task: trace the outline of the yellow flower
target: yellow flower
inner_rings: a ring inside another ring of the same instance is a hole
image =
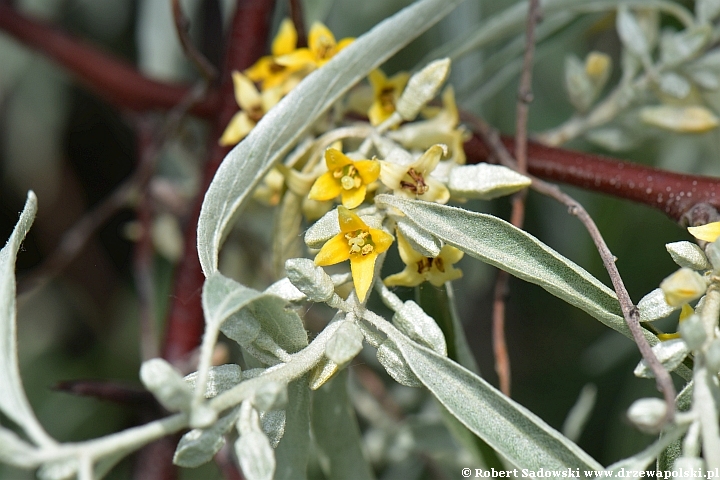
[[[236,101],[241,110],[235,114],[229,123],[219,141],[220,145],[225,146],[233,145],[241,141],[255,126],[269,109],[278,103],[282,95],[280,89],[271,89],[263,91],[261,94],[250,79],[237,71],[232,73]]]
[[[713,222],[708,224],[700,226],[692,227],[688,227],[689,233],[699,240],[702,240],[708,242],[714,242],[720,235],[720,222]]]
[[[441,182],[429,176],[431,172],[437,167],[442,156],[447,153],[447,147],[443,145],[433,145],[423,155],[414,162],[408,165],[402,165],[385,161],[381,162],[380,180],[397,194],[409,198],[417,198],[422,200],[444,204],[449,200],[450,194],[448,188]]]
[[[308,195],[310,199],[324,201],[333,199],[340,195],[344,206],[351,209],[357,207],[364,201],[367,191],[367,186],[378,179],[380,172],[380,163],[376,160],[360,160],[354,161],[350,159],[337,149],[330,148],[324,152],[328,171],[319,177],[313,185]]]
[[[292,21],[286,18],[281,24],[277,35],[273,41],[271,48],[271,55],[261,57],[256,63],[244,72],[251,81],[261,83],[262,90],[270,89],[285,84],[291,76],[294,73],[302,67],[295,68],[277,63],[277,58],[284,55],[290,54],[296,50],[297,42],[297,33]],[[291,88],[283,88],[282,90],[285,94]]]
[[[378,255],[386,251],[394,241],[393,236],[379,229],[371,228],[366,224],[354,213],[339,205],[338,209],[338,219],[341,232],[326,242],[315,258],[315,264],[319,266],[327,266],[336,264],[349,259],[353,281],[358,298],[363,303],[373,280],[375,263]]]
[[[276,62],[291,69],[298,70],[306,68],[313,70],[321,67],[340,51],[355,40],[352,38],[346,38],[337,42],[333,34],[326,26],[319,22],[315,22],[312,26],[308,38],[308,48],[302,48],[276,58]]]
[[[679,323],[681,323],[693,314],[694,310],[691,306],[687,304],[683,304],[681,310],[679,317]],[[679,331],[674,333],[661,333],[657,335],[658,339],[662,341],[665,341],[673,339],[681,338]]]
[[[397,231],[398,247],[401,258],[406,265],[403,271],[385,278],[384,283],[388,286],[416,286],[428,280],[434,286],[440,287],[446,282],[462,277],[462,271],[452,266],[465,255],[462,251],[450,245],[443,246],[437,257],[426,257],[415,251],[401,234]]]
[[[698,298],[704,294],[707,288],[707,284],[702,276],[693,270],[683,267],[667,277],[661,282],[660,287],[665,296],[666,303],[673,307],[677,307],[694,300]]]
[[[459,125],[459,116],[452,87],[447,87],[443,93],[442,98],[443,106],[438,113],[428,120],[408,123],[394,131],[387,132],[387,136],[400,143],[405,147],[424,150],[436,144],[444,144],[448,146],[451,161],[460,164],[464,164],[466,160],[463,144],[469,137],[468,132]]]
[[[395,105],[406,85],[409,78],[409,74],[405,72],[401,72],[389,79],[380,69],[370,72],[368,78],[373,90],[373,102],[368,112],[368,118],[373,126],[379,125],[389,118],[395,111]]]

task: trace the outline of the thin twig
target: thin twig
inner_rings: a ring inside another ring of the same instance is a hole
[[[523,60],[523,67],[519,83],[516,110],[516,131],[515,156],[517,163],[517,170],[522,173],[527,173],[527,125],[529,110],[529,105],[532,100],[532,66],[535,43],[535,27],[540,18],[539,0],[530,0],[526,24],[525,50]],[[509,274],[501,269],[498,274],[495,286],[493,308],[493,348],[495,356],[495,366],[501,390],[505,395],[510,396],[511,386],[511,370],[505,335],[505,304],[509,290]],[[527,190],[522,190],[513,196],[512,203],[511,223],[521,229],[524,221]]]
[[[175,27],[182,47],[185,54],[194,64],[207,83],[211,83],[216,78],[218,74],[217,70],[207,58],[195,47],[189,35],[189,31],[190,23],[184,14],[179,0],[171,0]]]
[[[676,392],[669,373],[658,360],[643,333],[639,321],[639,311],[632,301],[615,264],[615,258],[609,249],[595,223],[581,204],[568,195],[564,193],[556,186],[543,181],[532,176],[532,183],[531,188],[540,193],[551,197],[568,207],[569,213],[578,217],[589,233],[600,255],[604,265],[609,275],[618,299],[623,316],[643,358],[650,368],[655,376],[658,390],[662,393],[667,405],[666,416],[663,422],[670,422],[673,417]],[[510,168],[516,169],[516,162],[510,155],[500,139],[499,135],[484,122],[476,118],[473,122],[473,129],[482,136],[502,164]]]

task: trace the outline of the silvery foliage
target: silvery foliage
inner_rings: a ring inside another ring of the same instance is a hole
[[[9,243],[0,252],[0,411],[24,433],[24,438],[0,426],[0,460],[21,468],[39,468],[41,478],[58,479],[75,475],[84,480],[105,474],[121,457],[164,435],[190,428],[177,446],[174,462],[191,468],[211,460],[230,437],[244,474],[249,479],[302,478],[307,467],[311,427],[328,477],[336,478],[372,478],[372,469],[362,454],[362,440],[345,386],[346,367],[367,344],[375,348],[378,360],[392,378],[403,385],[425,388],[437,399],[461,442],[481,439],[512,465],[533,470],[603,470],[602,466],[570,440],[521,405],[501,393],[481,377],[448,357],[449,347],[463,341],[461,329],[454,329],[454,338],[415,302],[404,302],[375,280],[382,299],[394,313],[391,322],[365,307],[352,293],[345,300],[335,291],[350,281],[346,273],[330,277],[308,260],[289,259],[286,277],[263,291],[251,289],[218,272],[218,253],[230,228],[265,175],[355,83],[455,7],[461,0],[421,0],[378,25],[301,83],[226,158],[206,194],[198,229],[199,259],[207,278],[202,294],[206,323],[197,372],[184,378],[162,359],[145,361],[139,373],[144,384],[170,412],[176,412],[163,419],[100,439],[65,445],[59,444],[44,431],[29,406],[19,377],[15,341],[15,257],[35,215],[36,200],[32,192]],[[496,217],[459,208],[403,198],[387,193],[377,194],[373,205],[358,212],[369,226],[388,229],[393,224],[422,255],[436,256],[444,245],[452,245],[470,256],[535,284],[620,333],[630,336],[613,291],[580,267],[533,236]],[[720,295],[711,287],[695,314],[680,325],[680,340],[661,344],[649,331],[645,334],[666,366],[693,383],[677,399],[690,407],[688,415],[678,412],[662,436],[643,452],[609,466],[608,470],[643,470],[686,432],[690,438],[673,460],[676,467],[698,464],[700,452],[720,452],[717,373],[720,366],[720,342],[717,337]],[[710,37],[706,27],[720,12],[716,1],[698,1],[697,20],[681,32],[658,35],[625,6],[618,8],[617,29],[626,51],[623,80],[627,85],[644,68],[652,71],[667,95],[681,95],[688,81],[704,88],[717,88],[709,78],[719,62],[704,50]],[[528,187],[529,179],[501,167],[453,166],[445,178],[452,195],[467,198],[492,198]],[[414,77],[401,98],[399,119],[413,120],[426,102],[435,97],[448,72],[449,62],[441,59]],[[220,332],[237,342],[256,368],[244,371],[237,365],[211,366],[211,357]],[[310,340],[296,306],[305,302],[327,303],[338,313],[318,335]],[[518,5],[503,12],[469,43],[481,44],[501,37],[503,28],[522,26],[525,11]],[[642,429],[654,429],[668,406],[653,399],[637,401],[627,415]],[[586,88],[576,61],[568,62],[573,101],[580,111],[591,109],[599,91]],[[339,232],[334,209],[308,229],[305,238],[308,248],[318,248]],[[695,247],[675,244],[667,249],[681,267],[708,270],[711,264]],[[673,311],[656,290],[643,299],[639,308],[644,322],[666,317]],[[547,0],[544,14],[555,14],[570,2]],[[720,458],[710,453],[703,458],[707,469],[718,468]],[[653,51],[660,44],[659,64],[653,62]],[[648,375],[647,367],[639,365],[637,374]]]

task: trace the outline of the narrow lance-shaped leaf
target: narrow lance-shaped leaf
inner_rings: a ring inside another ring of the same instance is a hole
[[[380,194],[376,199],[379,203],[397,208],[405,215],[404,219],[413,223],[419,228],[431,233],[442,240],[491,265],[507,271],[517,277],[540,286],[552,294],[583,310],[606,325],[630,337],[629,331],[622,317],[618,301],[613,291],[580,267],[529,234],[494,216],[472,212],[463,209]],[[647,336],[653,345],[657,339],[648,332]]]
[[[37,199],[34,193],[30,191],[23,211],[17,224],[6,245],[0,252],[0,393],[0,410],[10,419],[23,429],[34,442],[40,445],[54,445],[55,441],[47,434],[35,416],[25,394],[22,384],[19,369],[17,352],[16,323],[16,292],[15,269],[16,256],[23,240],[30,228],[37,212]]]
[[[324,66],[309,76],[266,115],[246,138],[231,151],[221,165],[206,194],[198,222],[198,252],[203,271],[206,276],[217,270],[218,255],[221,244],[252,190],[270,169],[329,107],[356,83],[413,39],[425,31],[455,8],[463,0],[421,0],[406,8],[382,22],[340,52]]]

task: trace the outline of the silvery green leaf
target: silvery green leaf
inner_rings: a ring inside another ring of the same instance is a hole
[[[235,364],[223,364],[225,365],[215,366],[210,368],[208,374],[205,392],[205,398],[212,398],[225,391],[235,386],[243,380],[243,374],[240,366]],[[185,382],[187,382],[191,390],[195,389],[198,372],[194,372],[184,377]]]
[[[273,410],[284,407],[287,403],[287,385],[283,383],[272,381],[268,381],[257,389],[254,394],[252,403],[258,410],[267,412]]]
[[[438,91],[449,75],[450,67],[450,60],[446,58],[431,62],[421,70],[413,75],[409,80],[405,89],[396,103],[396,110],[404,120],[411,121],[415,119],[422,108],[431,100],[435,97]]]
[[[330,360],[340,366],[345,365],[357,355],[362,350],[363,340],[363,335],[359,328],[352,321],[344,321],[328,341],[326,346],[325,353]]]
[[[286,276],[271,285],[264,291],[266,293],[280,297],[289,302],[300,302],[305,300],[306,298],[305,294],[298,290]]]
[[[684,99],[690,94],[691,88],[690,82],[684,78],[684,77],[673,72],[667,72],[660,74],[659,85],[662,92],[677,99]]]
[[[716,373],[720,372],[720,339],[715,338],[708,346],[705,352],[705,358],[707,366],[709,371]]]
[[[195,468],[212,460],[215,455],[225,445],[225,440],[224,435],[231,429],[238,415],[239,407],[237,407],[229,413],[218,420],[209,428],[191,430],[182,436],[174,453],[173,462],[176,465],[187,468]]]
[[[41,480],[69,480],[75,478],[78,471],[78,462],[77,457],[71,457],[44,463],[37,471],[37,477]]]
[[[656,288],[642,298],[639,302],[637,306],[640,312],[639,322],[651,322],[668,316],[679,307],[673,307],[667,304],[664,293],[660,288]]]
[[[400,384],[411,387],[419,387],[423,385],[407,364],[395,343],[391,339],[387,339],[377,348],[377,359],[383,366],[391,377]]]
[[[635,56],[642,57],[648,56],[650,52],[648,41],[637,19],[630,11],[626,5],[620,5],[617,11],[616,26],[619,36],[625,48],[634,54]]]
[[[683,71],[698,85],[703,88],[710,90],[717,90],[720,86],[720,50],[716,49],[707,53],[701,57],[688,64],[683,67]]]
[[[710,265],[706,256],[702,249],[697,244],[686,241],[679,241],[666,244],[666,249],[671,256],[674,262],[681,267],[690,268],[694,270],[705,270],[710,268]]]
[[[307,378],[303,377],[293,382],[288,385],[288,406],[286,410],[286,421],[285,432],[275,451],[276,465],[277,463],[275,480],[305,480],[310,448],[310,391],[307,386]]]
[[[393,315],[393,323],[404,333],[411,339],[432,349],[441,355],[447,356],[447,349],[446,340],[442,331],[433,318],[428,315],[418,304],[411,300],[405,302],[401,308]]]
[[[155,358],[146,361],[141,365],[140,374],[140,378],[144,386],[154,395],[161,405],[170,411],[183,411],[189,409],[192,398],[192,391],[189,385],[185,381],[179,371],[162,358]]]
[[[689,476],[693,472],[706,471],[706,466],[703,458],[682,456],[682,457],[677,458],[673,466],[673,473],[677,473],[676,477]]]
[[[448,244],[452,245],[485,262],[502,269],[520,278],[540,286],[552,294],[583,310],[603,323],[627,336],[631,335],[621,315],[618,302],[613,292],[583,269],[527,233],[494,216],[472,212],[457,208],[385,195],[377,195],[376,202],[397,208],[417,227],[432,233]],[[646,336],[652,344],[658,343],[656,337],[648,332]]]
[[[338,372],[339,368],[338,364],[337,364],[328,358],[324,356],[312,370],[309,377],[309,388],[312,390],[316,390],[328,381]]]
[[[592,81],[587,74],[584,63],[574,55],[568,55],[565,60],[565,86],[570,102],[576,110],[582,113],[587,111],[595,100],[597,90]]]
[[[441,244],[434,236],[423,230],[416,228],[412,223],[399,219],[397,222],[397,229],[408,242],[413,249],[424,256],[434,258],[440,254]]]
[[[335,287],[331,278],[322,268],[316,266],[313,261],[305,258],[293,258],[285,261],[285,269],[289,279],[295,287],[307,296],[310,301],[321,303],[329,301],[335,294]]]
[[[285,308],[287,300],[265,292],[260,292],[245,286],[217,272],[208,277],[203,288],[203,308],[208,325],[219,325],[222,332],[227,336],[242,345],[248,345],[258,338],[261,330],[267,334],[284,349],[293,353],[307,345],[307,334],[297,313]]]
[[[29,444],[12,431],[0,426],[0,462],[20,468],[30,469],[38,466],[40,462],[38,455],[38,450],[33,446]]]
[[[667,371],[672,371],[678,367],[689,353],[688,345],[681,339],[673,339],[667,341],[661,342],[654,346],[652,349],[656,357]],[[654,375],[644,359],[639,362],[634,371],[635,376],[645,378],[654,378]]]
[[[700,316],[695,314],[694,314],[687,318],[679,325],[678,330],[682,338],[685,342],[690,350],[696,350],[700,349],[707,339],[707,334]]]
[[[372,469],[363,455],[362,444],[362,438],[355,414],[349,399],[347,387],[348,370],[342,370],[333,379],[314,392],[312,406],[312,425],[315,441],[323,459],[320,463],[326,478],[343,479],[370,480],[374,478]]]
[[[305,234],[305,242],[310,248],[319,249],[329,240],[340,232],[337,209],[333,209],[327,213],[308,228]],[[359,213],[359,216],[369,227],[378,229],[382,227],[382,216],[378,215],[372,215],[364,214],[362,209]]]
[[[277,209],[274,219],[274,229],[272,237],[273,257],[273,270],[276,276],[281,276],[284,270],[283,268],[286,260],[292,258],[301,256],[305,249],[300,237],[302,220],[302,196],[288,190],[284,195]]]
[[[710,25],[699,25],[687,29],[677,33],[671,32],[665,32],[661,38],[661,44],[660,57],[663,64],[667,67],[671,67],[679,65],[691,59],[701,53],[703,49],[711,38],[712,30]]]
[[[31,190],[17,224],[6,244],[0,251],[0,388],[2,392],[0,396],[0,411],[24,430],[33,442],[39,445],[55,445],[55,441],[47,434],[36,418],[28,401],[23,388],[19,370],[17,351],[16,318],[16,297],[15,264],[17,255],[22,242],[30,228],[37,212],[37,198]]]
[[[598,470],[603,469],[595,460],[527,409],[501,393],[481,378],[451,360],[413,342],[406,340],[400,335],[393,335],[398,351],[412,371],[449,412],[512,464],[519,468],[555,470],[571,469]]]
[[[254,430],[242,434],[235,443],[235,451],[244,475],[249,480],[272,480],[275,470],[276,465],[274,452],[267,437],[262,433]]]
[[[416,2],[378,24],[332,58],[329,62],[306,78],[265,115],[249,135],[230,152],[220,166],[205,196],[198,222],[198,252],[201,266],[206,276],[216,271],[220,247],[254,188],[271,168],[339,98],[370,72],[454,9],[463,0],[423,0]]]
[[[261,428],[268,438],[272,448],[276,448],[283,436],[285,431],[286,415],[285,410],[271,410],[273,411],[260,412],[260,418]]]
[[[473,198],[487,200],[511,194],[531,185],[531,179],[504,166],[483,163],[475,165],[456,166],[450,170],[449,176],[448,187],[454,196],[466,198]]]
[[[720,271],[720,244],[717,240],[707,245],[704,253],[707,259],[715,271]]]
[[[657,398],[643,398],[635,401],[629,408],[627,414],[630,421],[640,429],[644,431],[656,431],[667,411],[667,406],[664,400]]]
[[[584,385],[575,403],[567,414],[561,430],[563,434],[569,439],[574,442],[578,441],[593,410],[596,404],[597,394],[597,388],[595,384],[589,383]]]
[[[720,13],[720,0],[695,0],[695,11],[696,17],[699,23],[712,23]]]
[[[604,127],[590,130],[583,135],[586,139],[596,145],[613,152],[623,152],[637,147],[642,140],[642,136],[634,132],[628,132],[626,128],[612,127]]]

